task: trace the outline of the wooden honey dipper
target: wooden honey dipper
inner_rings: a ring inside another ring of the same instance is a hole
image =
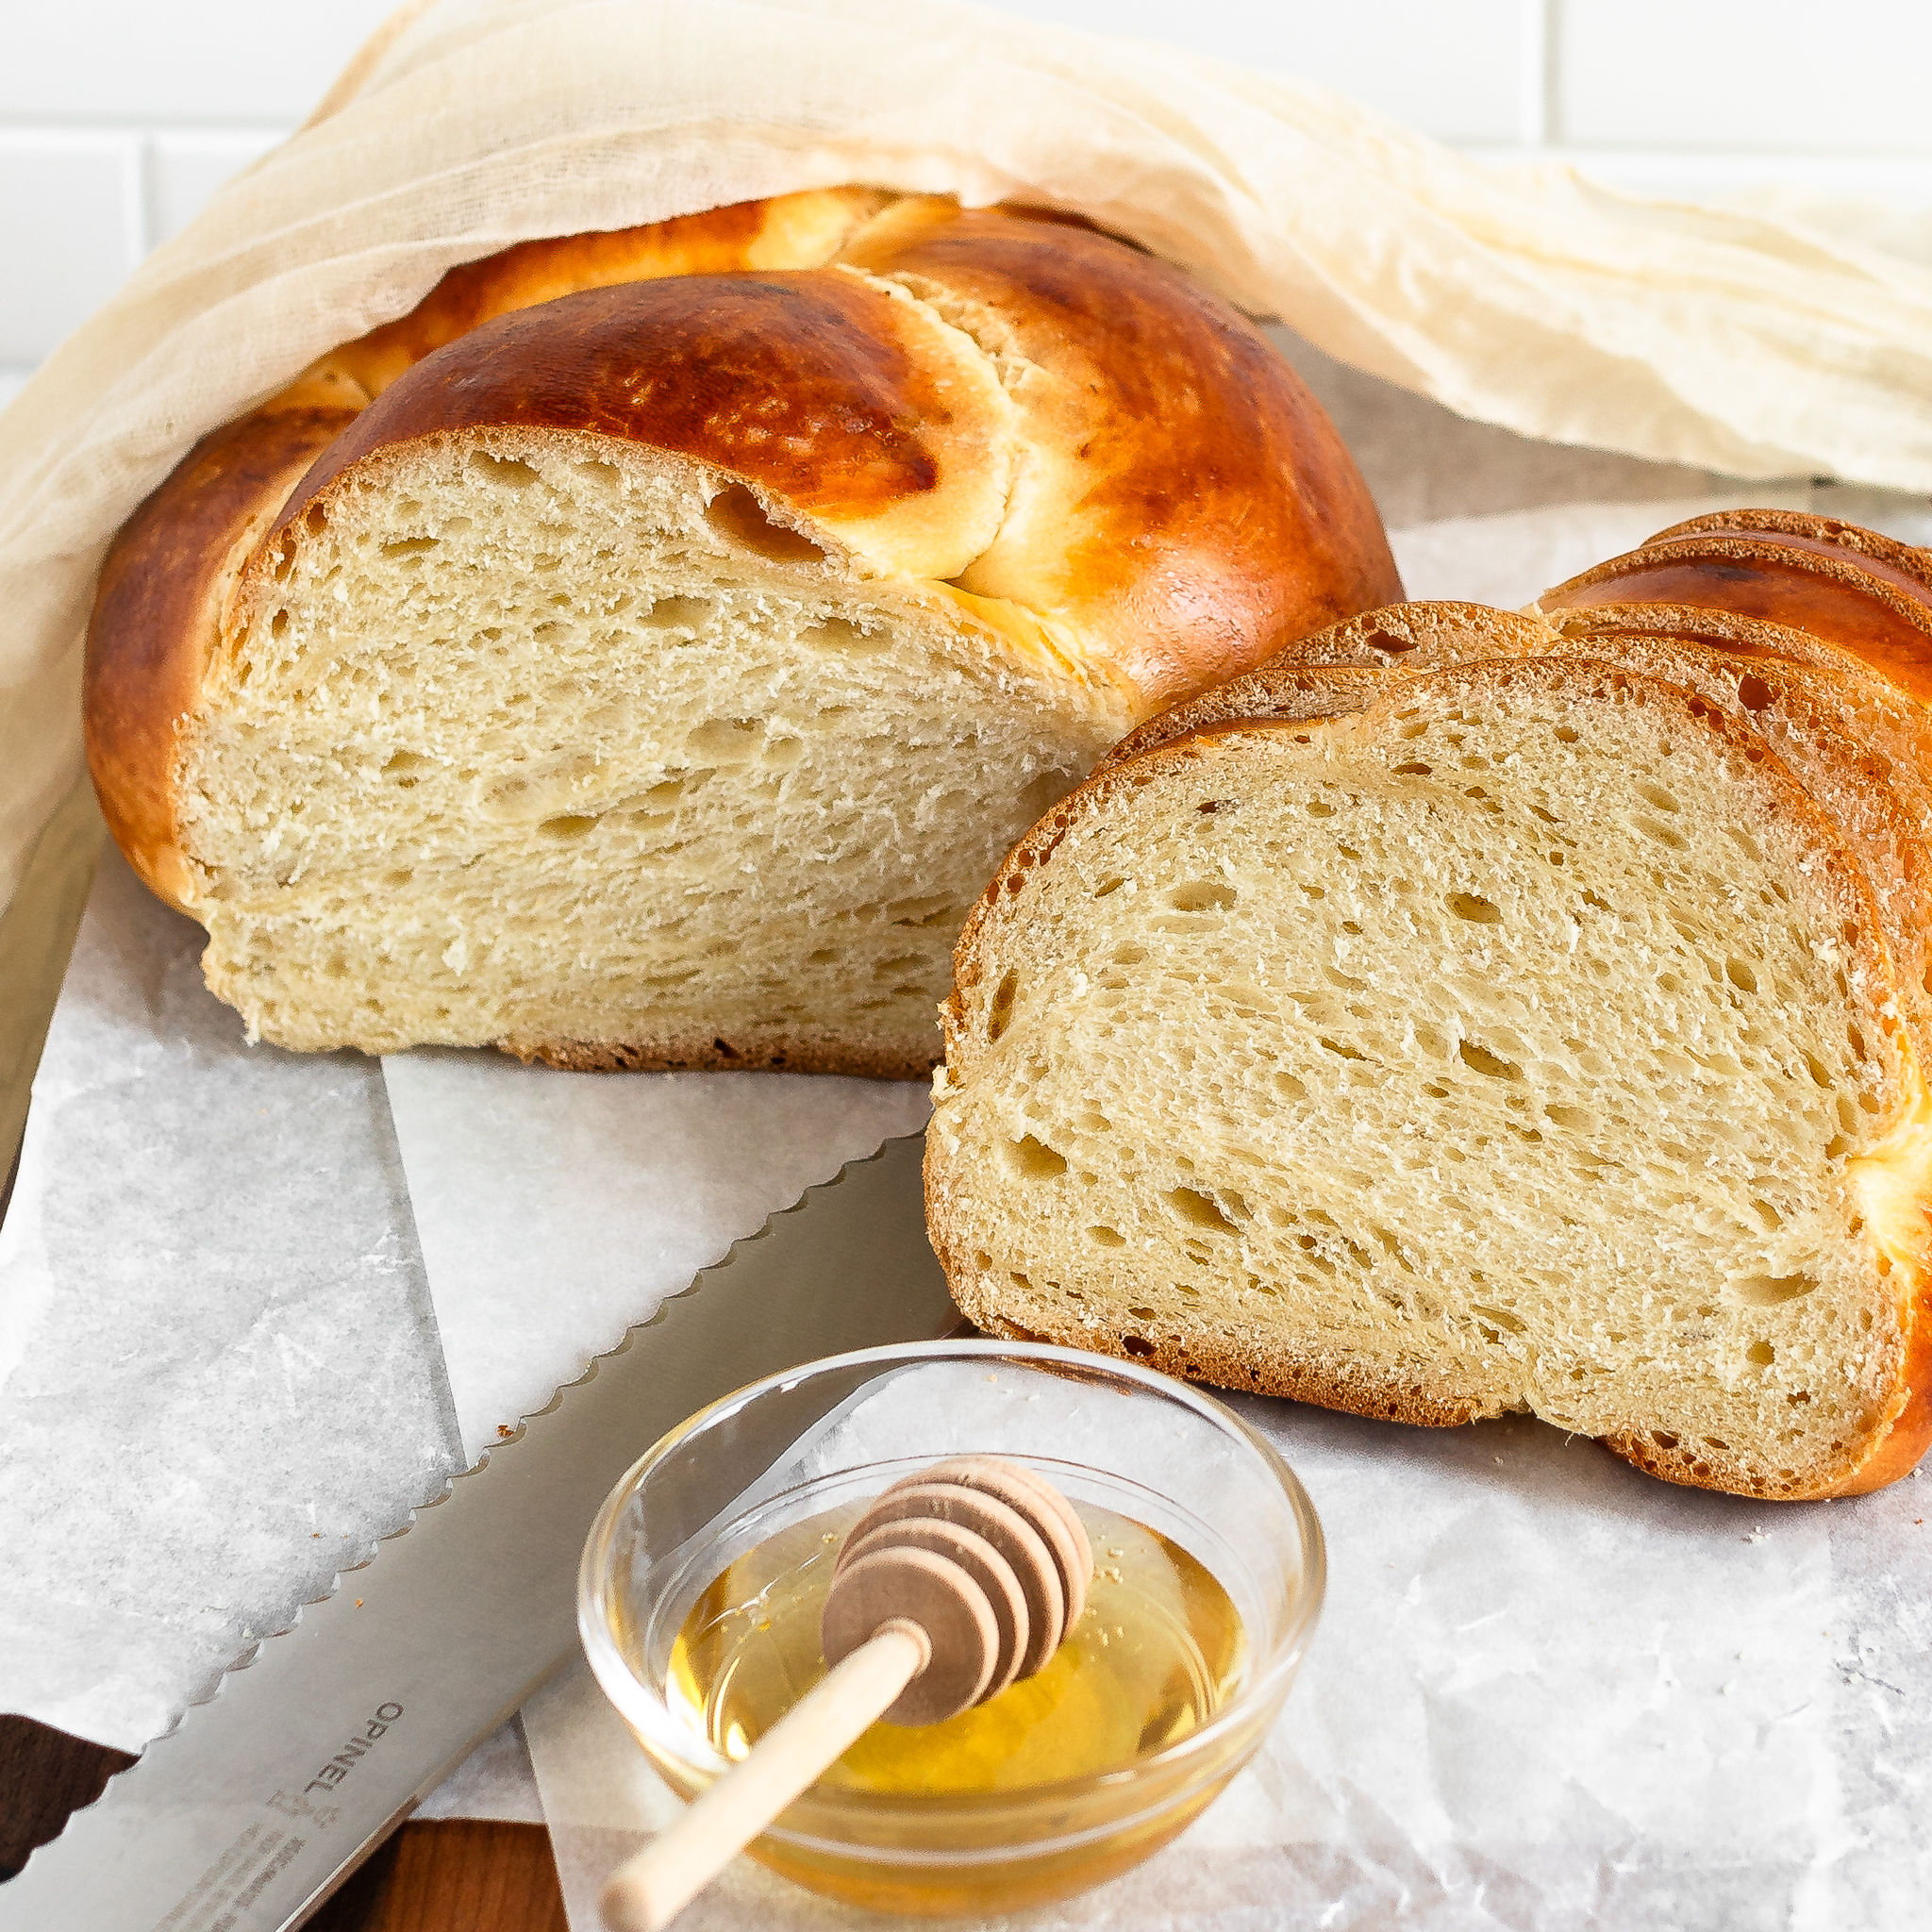
[[[749,1756],[696,1800],[673,1825],[614,1873],[600,1897],[602,1916],[610,1932],[657,1932],[876,1721],[918,1726],[941,1722],[991,1698],[1045,1665],[1082,1612],[1093,1569],[1091,1544],[1075,1512],[1051,1483],[1015,1462],[988,1456],[945,1460],[886,1490],[841,1544],[820,1627],[827,1675],[765,1734]]]

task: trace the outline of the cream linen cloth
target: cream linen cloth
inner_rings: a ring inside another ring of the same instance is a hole
[[[11,900],[36,840],[80,774],[76,689],[91,591],[108,538],[197,438],[271,393],[319,354],[409,309],[449,267],[531,237],[645,223],[736,200],[848,181],[1076,209],[1192,269],[1252,313],[1279,316],[1334,357],[1475,417],[1551,441],[1591,444],[1753,477],[1822,473],[1901,488],[1932,489],[1932,272],[1903,256],[1772,215],[1631,201],[1589,187],[1563,170],[1503,175],[1473,164],[1329,92],[1143,44],[1027,25],[988,9],[932,0],[441,0],[406,8],[358,58],[307,127],[225,191],[52,357],[0,421],[0,905]]]

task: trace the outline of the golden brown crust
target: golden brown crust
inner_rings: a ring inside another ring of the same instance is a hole
[[[586,290],[662,277],[818,266],[831,259],[848,237],[892,198],[881,191],[849,187],[747,202],[630,228],[534,240],[451,270],[413,311],[326,355],[308,374],[340,375],[372,399],[430,353],[496,317]]]
[[[1416,602],[1375,609],[1291,642],[1244,675],[1177,704],[1140,726],[1111,749],[1096,772],[1191,734],[1248,719],[1309,720],[1361,708],[1382,692],[1380,675],[1387,670],[1467,661],[1479,656],[1510,657],[1547,651],[1553,642],[1550,627],[1540,620],[1457,602]]]
[[[844,1075],[882,1080],[924,1080],[938,1062],[938,1053],[912,1055],[849,1042],[812,1041],[770,1044],[720,1038],[666,1042],[608,1042],[506,1038],[495,1042],[499,1049],[525,1061],[574,1072],[770,1071]]]
[[[960,591],[1014,604],[1044,621],[1077,659],[1126,690],[1133,716],[1257,664],[1287,641],[1401,593],[1374,504],[1326,417],[1260,332],[1176,271],[1087,227],[994,209],[964,214],[948,201],[902,203],[858,230],[834,269],[622,283],[494,315],[403,373],[315,467],[283,514],[277,534],[350,469],[417,439],[503,425],[607,434],[673,451],[745,479],[759,494],[865,546],[868,523],[988,468],[1000,425],[974,414],[959,366],[936,360],[932,343],[881,285],[901,287],[997,359],[1018,418],[1024,455],[1003,519],[948,569]],[[480,306],[466,291],[407,339],[414,348]],[[958,506],[936,500],[924,515],[943,525],[961,521]]]
[[[1744,507],[1708,514],[1669,527],[1645,540],[1644,548],[1716,533],[1758,533],[1774,535],[1789,545],[1851,560],[1932,608],[1932,553],[1859,525],[1816,514]]]
[[[1186,737],[1251,721],[1306,722],[1328,718],[1363,708],[1384,691],[1383,673],[1360,668],[1284,663],[1279,658],[1215,691],[1184,701],[1145,723],[1113,747],[1095,768],[1095,774]]]
[[[86,727],[97,784],[117,839],[162,896],[192,909],[196,879],[175,837],[177,732],[195,706],[219,636],[245,622],[308,512],[325,514],[328,492],[426,440],[500,429],[636,441],[735,479],[710,500],[721,529],[810,565],[844,546],[834,566],[949,581],[994,636],[1072,666],[1107,709],[1130,715],[1258,661],[1287,638],[1401,591],[1372,500],[1325,417],[1258,331],[1175,271],[1087,226],[1035,210],[962,214],[953,204],[848,187],[744,205],[637,229],[532,242],[451,272],[415,311],[325,356],[278,397],[196,448],[129,526],[110,562],[91,638]],[[596,1048],[615,1063],[687,1063],[681,1047]]]
[[[1291,639],[1401,596],[1400,581],[1371,496],[1329,420],[1267,340],[1241,315],[1177,271],[1098,232],[1024,210],[962,211],[948,202],[916,202],[889,211],[857,237],[841,258],[902,281],[1004,360],[1033,448],[999,537],[958,581],[969,592],[1011,599],[1105,639],[1117,668],[1139,691],[1138,714],[1249,669]]]
[[[1206,1331],[1185,1345],[1126,1329],[1119,1333],[1074,1323],[1025,1328],[997,1313],[996,1294],[983,1274],[968,1266],[956,1273],[957,1258],[941,1254],[956,1305],[965,1317],[986,1332],[1013,1340],[1048,1341],[1131,1360],[1182,1379],[1200,1381],[1218,1388],[1302,1401],[1368,1418],[1423,1426],[1457,1426],[1493,1413],[1472,1398],[1442,1399],[1413,1380],[1379,1375],[1364,1365],[1324,1363],[1286,1353],[1262,1361],[1228,1347]],[[929,1176],[933,1158],[929,1143],[926,1160]],[[928,1178],[928,1216],[932,1199]]]
[[[1544,593],[1538,603],[1555,621],[1559,611],[1595,606],[1642,604],[1689,606],[1784,625],[1850,650],[1923,703],[1932,703],[1932,606],[1922,589],[1906,589],[1827,546],[1811,548],[1776,536],[1713,532],[1651,545],[1607,561]]]
[[[85,739],[91,772],[112,836],[141,876],[164,900],[186,910],[194,881],[177,844],[173,771],[178,726],[198,702],[203,676],[219,635],[223,610],[249,552],[294,483],[354,417],[351,409],[300,407],[258,411],[206,437],[125,525],[104,563],[87,641],[83,693]]]
[[[857,188],[743,204],[647,227],[528,243],[451,272],[412,313],[325,357],[261,408],[204,438],[123,527],[105,564],[88,637],[83,702],[84,737],[95,787],[114,839],[150,888],[174,906],[189,910],[194,877],[176,842],[174,768],[178,724],[196,701],[223,616],[251,554],[311,465],[378,393],[424,355],[485,319],[608,280],[823,261],[889,197]]]
[[[991,426],[973,418],[950,369],[916,354],[908,308],[856,275],[811,271],[652,280],[585,291],[496,318],[438,351],[384,391],[324,453],[288,502],[269,536],[271,543],[352,468],[422,440],[491,426],[610,437],[686,457],[745,478],[803,513],[827,523],[867,519],[905,499],[938,491],[962,467],[986,461]]]

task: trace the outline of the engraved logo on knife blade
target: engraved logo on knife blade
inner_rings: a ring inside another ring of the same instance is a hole
[[[279,1790],[268,1802],[271,1807],[295,1816],[308,1815],[324,1825],[335,1816],[335,1807],[317,1807],[308,1799],[310,1792],[330,1790],[341,1784],[357,1763],[404,1713],[404,1707],[397,1702],[388,1701],[377,1707],[374,1715],[366,1722],[364,1735],[349,1739],[342,1749],[325,1764],[293,1799]],[[325,1809],[329,1813],[327,1820],[321,1815]]]
[[[283,1869],[306,1848],[308,1840],[258,1821],[250,1824],[206,1872],[186,1895],[158,1925],[155,1932],[229,1932]],[[341,1806],[317,1799],[341,1784],[355,1766],[404,1714],[404,1706],[391,1700],[377,1706],[360,1736],[355,1736],[299,1790],[278,1789],[264,1801],[266,1807],[292,1818],[307,1819],[313,1829],[326,1829],[340,1815]]]

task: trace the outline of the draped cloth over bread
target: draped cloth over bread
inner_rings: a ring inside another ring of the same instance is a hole
[[[1042,28],[944,0],[421,0],[391,20],[296,136],[227,188],[48,361],[0,420],[0,894],[10,900],[38,835],[81,770],[77,694],[83,632],[99,562],[114,531],[199,437],[275,391],[320,354],[412,308],[449,268],[530,238],[640,225],[749,198],[852,182],[1072,209],[1189,268],[1253,314],[1279,316],[1341,360],[1522,433],[1757,476],[1825,473],[1897,488],[1932,489],[1932,272],[1862,244],[1766,218],[1631,201],[1589,188],[1562,170],[1506,175],[1463,160],[1324,90],[1136,43]]]

